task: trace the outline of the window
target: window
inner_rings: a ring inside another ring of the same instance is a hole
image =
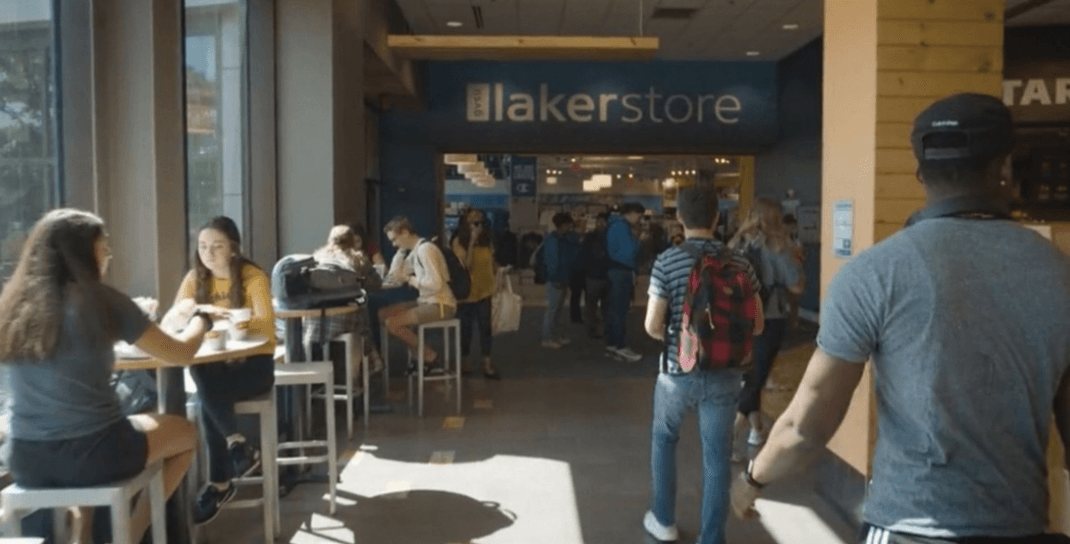
[[[185,0],[185,74],[187,118],[187,174],[188,226],[192,233],[214,215],[226,215],[233,219],[244,233],[246,224],[247,134],[247,37],[246,8],[244,0]]]
[[[57,117],[53,28],[54,14],[51,0],[0,0],[0,282],[9,277],[17,263],[22,241],[38,218],[61,202],[58,179],[57,145],[58,121]]]

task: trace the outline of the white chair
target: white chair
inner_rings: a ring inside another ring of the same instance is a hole
[[[338,335],[334,340],[343,342],[345,346],[345,385],[333,385],[333,393],[332,397],[335,402],[344,402],[346,406],[348,439],[352,440],[355,414],[355,409],[353,401],[354,396],[354,370],[355,362],[359,360],[362,368],[364,399],[365,429],[368,425],[369,397],[367,393],[369,386],[369,378],[368,359],[364,354],[364,348],[363,339],[357,334],[351,332]],[[323,393],[316,392],[310,398],[327,399],[326,388]],[[329,348],[325,345],[324,350]]]
[[[281,524],[279,506],[279,490],[277,457],[278,439],[275,395],[274,391],[258,398],[235,403],[235,414],[257,415],[260,423],[261,476],[249,476],[232,480],[235,485],[261,484],[263,497],[232,501],[226,504],[223,508],[238,508],[262,506],[264,513],[264,531],[265,543],[273,542],[281,532]]]
[[[113,544],[134,544],[131,537],[131,500],[140,492],[147,492],[150,500],[152,537],[155,544],[166,544],[165,506],[166,500],[161,461],[146,468],[141,474],[128,480],[98,487],[80,488],[25,489],[17,485],[11,485],[0,491],[0,502],[3,508],[3,525],[6,536],[14,537],[21,536],[21,513],[41,509],[106,506],[110,507],[113,538]]]
[[[278,451],[297,449],[303,450],[301,454],[294,456],[285,456],[280,453],[275,461],[279,466],[302,465],[327,462],[329,472],[330,514],[334,515],[336,508],[336,488],[338,477],[338,467],[335,410],[334,402],[325,402],[327,440],[306,440],[302,438],[296,441],[278,443]],[[334,386],[333,363],[320,361],[276,364],[275,371],[275,387],[323,385],[327,388]],[[304,448],[326,448],[326,455],[307,455],[303,453]]]
[[[448,319],[417,325],[418,343],[416,359],[416,372],[409,375],[408,382],[408,393],[410,409],[412,405],[413,389],[413,380],[417,381],[418,397],[418,415],[423,417],[424,383],[441,381],[446,383],[446,398],[449,399],[450,391],[450,382],[455,382],[457,391],[457,414],[461,413],[462,404],[461,391],[462,378],[461,373],[460,324],[459,319]],[[444,372],[440,375],[426,375],[424,371],[424,356],[426,331],[440,328],[443,332],[443,352],[439,354],[443,367]],[[450,356],[451,346],[450,331],[454,331],[453,345],[456,358],[451,374]],[[412,366],[413,353],[409,350],[408,357],[408,367]]]

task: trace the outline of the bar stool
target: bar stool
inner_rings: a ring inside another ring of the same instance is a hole
[[[417,380],[418,398],[418,416],[423,417],[424,383],[440,381],[446,382],[446,398],[449,399],[450,382],[455,380],[457,391],[457,414],[461,413],[462,402],[461,393],[461,368],[460,319],[447,319],[417,325],[418,343],[416,359],[416,373],[409,373],[408,386],[409,405],[411,409],[413,393],[413,380]],[[440,328],[443,332],[443,352],[439,355],[442,361],[444,373],[440,375],[426,376],[424,369],[425,331]],[[450,330],[454,331],[454,344],[456,357],[455,368],[451,377],[450,370]],[[408,353],[408,367],[412,366],[413,354],[411,349]]]
[[[364,399],[365,429],[368,425],[367,416],[369,412],[369,397],[367,393],[369,386],[368,359],[364,354],[364,348],[363,339],[353,332],[338,335],[334,340],[343,342],[345,346],[345,385],[333,385],[333,393],[331,397],[336,402],[346,402],[346,408],[348,439],[352,440],[355,412],[353,401],[354,395],[354,363],[356,359],[361,361],[363,380]],[[326,388],[323,393],[317,392],[308,398],[327,399]],[[329,346],[325,345],[322,349],[327,350]]]
[[[240,508],[262,506],[264,513],[264,531],[265,543],[272,542],[281,532],[281,523],[279,510],[278,471],[276,458],[278,446],[278,434],[275,396],[273,391],[258,398],[236,402],[234,406],[236,414],[256,415],[260,421],[261,476],[250,476],[232,479],[233,485],[250,485],[261,484],[263,497],[232,501],[226,504],[224,508]]]
[[[309,448],[326,448],[326,455],[310,455],[284,456],[280,453],[276,460],[278,466],[302,465],[327,462],[329,471],[330,513],[334,515],[336,508],[336,486],[338,478],[337,451],[334,402],[325,402],[326,412],[326,426],[327,436],[326,440],[301,440],[278,443],[278,451]],[[322,362],[308,362],[275,364],[275,387],[322,385],[326,388],[332,387],[334,383],[333,363]]]
[[[136,494],[147,490],[150,501],[152,538],[154,543],[166,544],[165,505],[166,499],[162,469],[162,460],[148,467],[138,475],[130,479],[110,485],[87,488],[26,489],[14,484],[0,490],[0,502],[3,508],[3,525],[6,536],[14,537],[21,536],[20,512],[42,509],[101,506],[110,507],[113,538],[113,544],[134,544],[131,538],[131,501]]]

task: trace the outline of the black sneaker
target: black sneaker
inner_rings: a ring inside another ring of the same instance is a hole
[[[229,451],[233,469],[233,478],[243,478],[247,476],[260,466],[260,453],[259,449],[250,446],[244,441],[239,441],[230,446]]]
[[[218,516],[223,506],[235,496],[236,492],[236,486],[230,484],[226,490],[219,490],[212,483],[208,483],[198,497],[194,505],[193,514],[194,522],[199,525],[209,522]]]

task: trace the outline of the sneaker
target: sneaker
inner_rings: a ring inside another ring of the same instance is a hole
[[[243,478],[247,476],[260,466],[260,450],[249,445],[244,441],[240,441],[233,444],[229,447],[230,458],[233,468],[233,478]]]
[[[557,341],[553,340],[543,340],[541,344],[541,348],[553,349],[557,349],[561,348],[561,344]]]
[[[562,346],[568,345],[571,344],[571,340],[569,338],[565,337],[562,336],[555,341]]]
[[[231,484],[224,490],[219,490],[213,483],[208,483],[198,497],[194,505],[193,512],[194,522],[199,525],[209,522],[218,516],[223,506],[235,496],[237,487]]]
[[[648,511],[644,517],[643,524],[646,531],[658,541],[669,542],[675,541],[679,539],[678,531],[675,525],[665,526],[658,522],[652,511]]]
[[[605,352],[607,356],[617,358],[622,358],[622,356],[619,352],[617,348],[609,346],[607,346]]]
[[[640,354],[626,347],[617,349],[618,355],[624,359],[629,362],[636,362],[640,361],[644,357]]]
[[[757,430],[758,429],[751,428],[748,437],[747,441],[748,445],[753,446],[759,446],[763,445],[766,439],[765,433]]]

